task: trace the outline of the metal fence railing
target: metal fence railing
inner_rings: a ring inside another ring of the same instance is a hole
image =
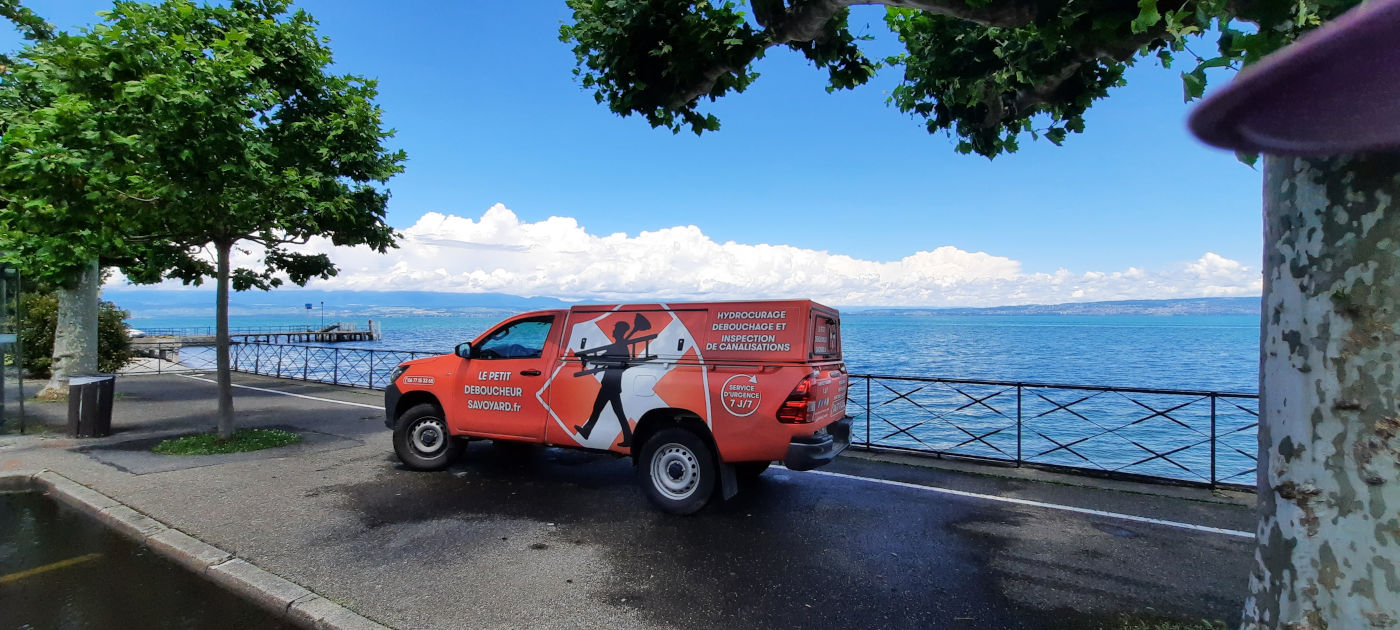
[[[853,443],[863,447],[985,459],[1107,475],[1153,477],[1204,484],[1253,487],[1257,454],[1258,394],[869,375],[851,375],[847,412],[854,416]]]
[[[401,362],[441,354],[436,352],[354,348],[343,348],[331,346],[232,342],[230,346],[230,366],[233,371],[347,386],[377,389],[387,386],[389,372]],[[172,344],[146,344],[141,351],[153,356],[139,357],[121,371],[126,374],[173,373],[216,370],[216,355],[213,347]]]
[[[957,456],[1086,473],[1252,489],[1257,456],[1258,394],[1242,393],[852,374],[846,411],[855,418],[851,441],[858,447],[940,456]],[[386,387],[390,371],[403,361],[442,354],[436,352],[257,343],[231,343],[231,368],[240,372],[373,389]],[[147,353],[162,355],[138,359],[123,373],[155,373],[214,370],[214,348],[145,345]]]

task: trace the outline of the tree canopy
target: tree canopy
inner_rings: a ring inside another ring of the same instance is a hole
[[[929,133],[946,132],[958,138],[957,151],[990,157],[1016,151],[1024,135],[1041,136],[1057,144],[1084,129],[1084,115],[1092,103],[1123,83],[1126,68],[1147,57],[1168,68],[1176,58],[1195,62],[1181,72],[1185,100],[1201,97],[1206,85],[1206,69],[1247,65],[1357,4],[1358,0],[1187,0],[1181,3],[1108,0],[750,0],[748,13],[734,2],[676,2],[669,0],[569,0],[575,22],[561,26],[560,39],[572,45],[579,65],[574,72],[596,100],[622,116],[640,115],[653,126],[702,133],[719,129],[720,120],[703,111],[703,102],[743,91],[759,77],[753,64],[775,46],[798,51],[827,74],[828,90],[850,89],[868,82],[881,67],[902,68],[903,76],[888,101],[902,112],[921,118]],[[850,5],[887,4],[886,24],[906,50],[878,60],[865,55],[848,23]],[[1215,35],[1214,50],[1202,48],[1207,33]]]
[[[324,72],[333,59],[309,14],[290,11],[287,0],[237,0],[224,7],[200,6],[185,0],[172,0],[156,5],[118,1],[102,23],[76,34],[58,33],[14,0],[0,0],[0,14],[13,20],[34,43],[4,62],[0,75],[0,182],[6,206],[0,212],[0,236],[9,255],[46,279],[57,282],[94,257],[121,266],[135,282],[152,282],[171,276],[194,284],[217,272],[206,246],[251,241],[265,249],[261,267],[232,270],[234,289],[280,285],[283,274],[297,284],[336,273],[327,256],[288,251],[285,246],[323,234],[339,245],[366,244],[381,251],[393,245],[393,231],[382,221],[388,193],[376,186],[402,170],[403,153],[385,149],[374,81]]]
[[[162,274],[196,284],[217,273],[213,256],[203,255],[205,245],[218,250],[246,240],[263,249],[261,267],[232,269],[233,289],[268,288],[282,284],[281,273],[297,284],[336,273],[327,255],[293,252],[286,247],[325,235],[336,245],[367,245],[380,252],[393,245],[394,232],[383,220],[389,193],[378,186],[402,170],[403,152],[386,150],[383,143],[393,133],[381,127],[382,111],[374,104],[375,82],[358,76],[329,74],[332,52],[315,31],[315,21],[303,11],[289,12],[287,0],[233,1],[227,7],[197,6],[182,0],[172,0],[156,6],[122,1],[93,32],[116,37],[151,64],[167,66],[127,83],[126,92],[152,123],[142,133],[161,149],[150,157],[163,177],[156,197],[161,208],[160,232],[185,248],[179,256],[155,258],[130,273],[137,282],[157,279]]]
[[[0,15],[10,18],[33,44],[14,57],[0,58],[0,248],[7,261],[22,265],[32,278],[64,286],[94,259],[118,266],[169,245],[148,235],[153,226],[142,224],[143,210],[150,205],[151,173],[148,163],[157,150],[151,139],[138,131],[146,122],[142,113],[132,108],[117,80],[124,69],[92,38],[58,33],[30,11],[9,0],[0,0]]]

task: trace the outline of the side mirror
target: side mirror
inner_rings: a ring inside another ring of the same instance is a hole
[[[458,357],[465,359],[470,359],[472,354],[472,347],[470,342],[465,342],[456,346],[455,353]]]

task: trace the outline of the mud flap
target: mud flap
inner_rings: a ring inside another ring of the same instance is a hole
[[[721,485],[722,499],[727,501],[737,495],[738,487],[737,477],[734,465],[729,463],[722,463],[717,467],[719,468]]]

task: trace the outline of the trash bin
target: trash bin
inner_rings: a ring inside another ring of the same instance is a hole
[[[113,405],[115,376],[111,373],[87,376],[77,376],[69,378],[68,436],[73,437],[104,437],[111,434],[111,421]]]

